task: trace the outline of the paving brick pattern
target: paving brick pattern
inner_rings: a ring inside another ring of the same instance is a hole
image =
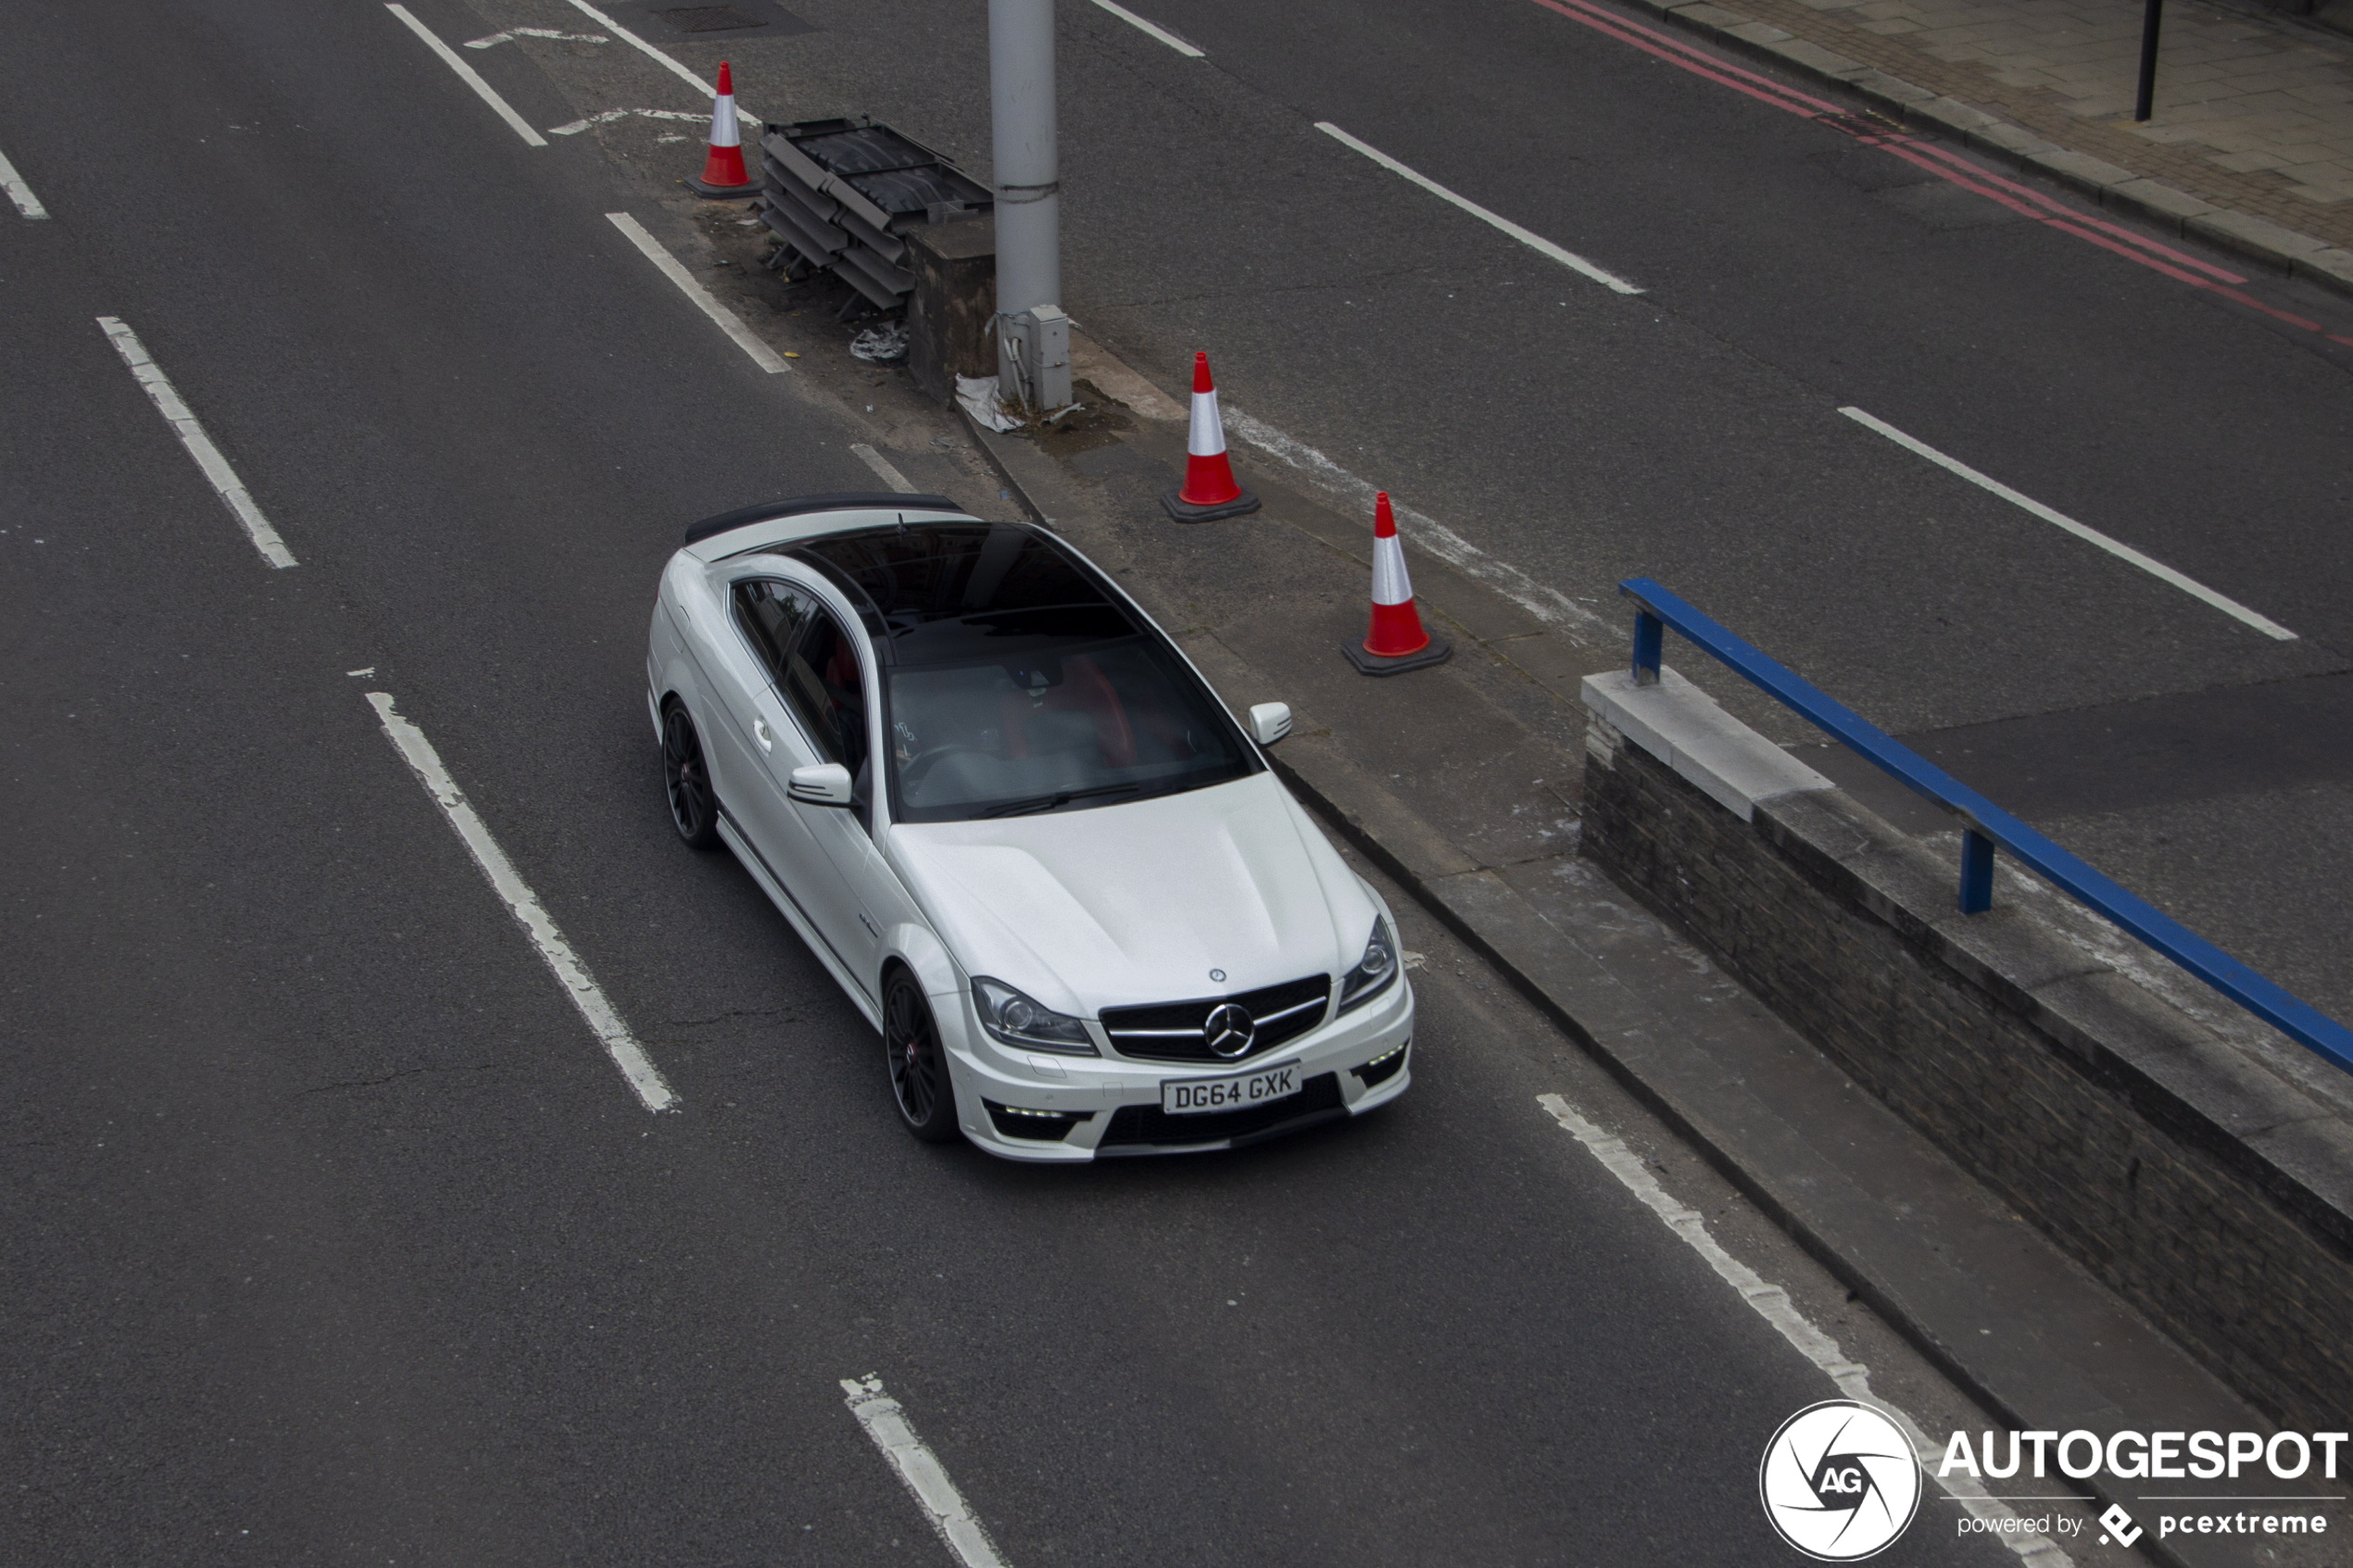
[[[1728,0],[1741,12],[1888,73],[2015,121],[2051,141],[2189,191],[2215,205],[2259,217],[2343,248],[2353,248],[2353,41],[2193,0],[2170,0],[2165,11],[2154,119],[2143,126],[2132,121],[2143,7],[2138,0]]]

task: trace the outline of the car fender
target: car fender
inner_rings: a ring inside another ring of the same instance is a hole
[[[926,926],[912,922],[901,922],[889,927],[886,934],[885,960],[894,958],[906,964],[913,972],[924,993],[931,998],[961,997],[966,987],[966,978],[937,935]]]

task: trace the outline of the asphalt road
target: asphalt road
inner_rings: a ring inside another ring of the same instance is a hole
[[[1563,1092],[1653,1156],[1664,1179],[1933,1428],[1979,1419],[1544,1027],[1409,910],[1425,1010],[1416,1094],[1383,1117],[1230,1157],[1040,1172],[916,1145],[896,1130],[874,1037],[737,869],[677,847],[663,817],[638,668],[651,584],[682,521],[761,494],[862,487],[856,410],[749,364],[603,218],[625,208],[675,235],[621,148],[591,139],[525,147],[377,5],[139,1],[101,10],[19,8],[0,45],[0,144],[54,216],[0,223],[0,555],[7,1070],[0,1472],[13,1485],[0,1549],[9,1562],[945,1562],[945,1550],[845,1405],[839,1380],[874,1374],[898,1398],[1013,1563],[1779,1562],[1753,1491],[1764,1437],[1832,1386],[1536,1104]],[[413,719],[681,1097],[674,1115],[643,1110],[378,725],[370,691]],[[267,566],[115,354],[96,318],[134,329],[300,563]],[[1943,1499],[1888,1562],[1994,1563],[1998,1547],[1955,1537]],[[483,61],[534,124],[571,118],[555,82],[514,53]],[[480,30],[461,6],[418,0],[417,14],[450,41]],[[122,173],[92,167],[93,86]]]
[[[1258,4],[1160,0],[1133,8],[1206,51],[1191,59],[1095,5],[1062,8],[1061,100],[1068,308],[1096,337],[1180,389],[1195,347],[1212,352],[1223,397],[1594,610],[1597,642],[1623,637],[1616,583],[1651,576],[2197,929],[2336,1017],[2353,1017],[2353,909],[2338,894],[2353,869],[2353,771],[2313,776],[2308,728],[2276,716],[2316,712],[2330,734],[2353,725],[2341,681],[2353,643],[2353,488],[2342,456],[2353,409],[2352,300],[2258,275],[2238,292],[2324,330],[2299,329],[1973,194],[1843,131],[1684,69],[1534,0]],[[726,52],[775,118],[871,112],[988,169],[984,14],[904,1],[804,0],[816,32],[679,48],[707,66]],[[2296,632],[2276,641],[1843,418],[1854,406]],[[1413,186],[1315,129],[1324,120],[1645,290],[1615,295]],[[1780,741],[1818,738],[1701,656],[1669,651],[1681,668]],[[2076,781],[2066,800],[2006,785],[2057,767]],[[2240,277],[2233,257],[2111,220]],[[2155,778],[2149,750],[2094,743],[2117,729],[2163,738]],[[1740,68],[1830,101],[1837,94],[1745,61]]]

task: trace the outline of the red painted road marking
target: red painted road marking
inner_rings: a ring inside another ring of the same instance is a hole
[[[2119,255],[2177,281],[2210,292],[2302,330],[2322,333],[2331,342],[2353,347],[2353,338],[2324,332],[2320,323],[2265,304],[2229,285],[2246,284],[2247,279],[2006,178],[1944,147],[1892,128],[1882,134],[1856,132],[1849,123],[1858,118],[1834,106],[1705,52],[1672,35],[1604,10],[1583,0],[1533,0],[1537,4],[1694,74],[1802,118],[1833,122],[1835,128],[2036,221]]]

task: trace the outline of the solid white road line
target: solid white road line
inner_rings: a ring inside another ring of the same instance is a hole
[[[1107,12],[1126,21],[1186,56],[1197,58],[1204,57],[1204,52],[1111,0],[1094,0],[1095,4]]]
[[[851,444],[849,449],[875,472],[892,491],[907,494],[914,493],[916,488],[887,459],[872,445],[864,444]]]
[[[1644,290],[1453,192],[1328,122],[1316,122],[1316,128],[1385,168],[1487,223],[1550,258],[1622,295],[1641,295]]]
[[[522,119],[475,70],[400,4],[393,3],[385,6],[432,49],[482,100],[489,106],[532,147],[548,144],[539,132]]]
[[[0,189],[4,189],[23,218],[31,220],[44,219],[50,216],[5,155],[0,155]]]
[[[1740,1295],[1743,1301],[1834,1383],[1844,1397],[1880,1409],[1906,1433],[1928,1474],[1972,1516],[1994,1523],[1992,1533],[2032,1568],[2072,1568],[2071,1560],[2048,1539],[2005,1530],[1997,1522],[2013,1517],[2013,1512],[1968,1475],[1935,1476],[1945,1449],[1927,1436],[1909,1414],[1872,1393],[1868,1367],[1846,1358],[1836,1342],[1796,1309],[1782,1287],[1768,1283],[1746,1264],[1732,1257],[1708,1232],[1702,1215],[1671,1197],[1623,1139],[1604,1133],[1558,1094],[1538,1095],[1539,1103],[1606,1169]]]
[[[2276,640],[2297,640],[2298,634],[2133,548],[2021,494],[1855,407],[1842,407],[1839,412],[1898,445],[2048,522],[2133,565]]]
[[[274,568],[290,568],[298,564],[229,464],[130,327],[118,318],[103,316],[95,320],[212,486],[245,528],[257,550]]]
[[[386,734],[418,776],[588,1024],[648,1111],[675,1110],[678,1099],[459,788],[421,730],[396,711],[394,696],[384,692],[369,692],[366,698],[376,709]]]
[[[603,44],[611,41],[603,35],[569,33],[547,29],[519,27],[483,38],[467,42],[464,46],[471,49],[482,50],[522,37],[532,37],[560,41],[570,41]]]
[[[786,362],[749,331],[739,319],[723,307],[634,217],[626,213],[608,213],[606,217],[704,313],[723,330],[759,367],[771,373],[785,373],[790,370]]]
[[[587,0],[570,0],[576,9],[610,31],[612,34],[659,63],[673,74],[696,88],[698,95],[708,100],[716,98],[715,85],[705,82],[685,65],[623,27]],[[739,100],[736,106],[740,118],[756,121],[760,119]]]
[[[1604,631],[1615,630],[1606,620],[1566,594],[1539,583],[1516,567],[1491,556],[1451,529],[1411,508],[1392,502],[1400,531],[1416,546],[1507,596],[1548,624]],[[1323,487],[1357,508],[1366,520],[1367,540],[1377,493],[1376,487],[1337,464],[1320,451],[1230,406],[1222,411],[1227,432],[1302,471]]]
[[[870,1374],[862,1379],[841,1379],[849,1408],[925,1510],[932,1524],[966,1568],[1005,1568],[1004,1562],[931,1450],[918,1438],[901,1406],[885,1393],[879,1378]]]

